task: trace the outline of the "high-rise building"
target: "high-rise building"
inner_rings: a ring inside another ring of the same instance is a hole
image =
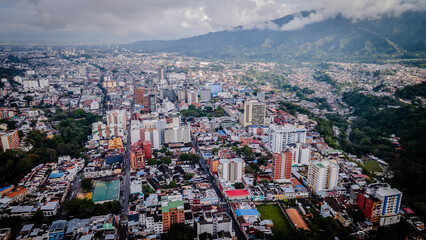
[[[166,233],[171,227],[173,225],[185,222],[185,218],[184,207],[183,201],[178,200],[180,201],[162,201],[162,213],[163,229]]]
[[[266,123],[266,107],[265,103],[255,102],[245,102],[244,105],[244,112],[243,121],[242,123],[245,128],[245,126],[254,125],[265,125]]]
[[[188,126],[179,126],[181,127],[166,128],[165,131],[165,143],[187,143],[191,141],[190,138],[190,131]]]
[[[2,145],[0,146],[3,151],[5,151],[8,149],[12,149],[12,150],[16,149],[20,146],[20,142],[17,130],[13,130],[15,131],[8,132],[4,132],[0,133],[1,139],[0,144]]]
[[[165,78],[165,73],[164,68],[160,67],[159,69],[158,67],[158,79],[160,80],[164,80]]]
[[[144,169],[145,168],[145,164],[144,151],[139,144],[136,144],[131,146],[130,155],[131,169],[134,170]]]
[[[336,188],[338,179],[339,168],[338,164],[333,161],[325,160],[321,161],[314,161],[310,162],[308,169],[308,179],[307,177],[308,188],[315,193],[319,191],[326,190],[332,190]]]
[[[218,171],[219,178],[226,180],[230,182],[241,182],[244,175],[245,169],[245,162],[243,159],[239,158],[235,158],[233,159],[221,159],[219,160]]]
[[[291,179],[291,170],[293,158],[293,153],[288,150],[287,150],[280,153],[274,153],[273,156],[273,179],[276,181],[280,182]]]
[[[143,111],[146,112],[150,112],[151,110],[151,98],[148,89],[144,88],[137,88],[135,91],[135,103],[143,106]],[[153,100],[155,105],[155,97]]]
[[[289,144],[301,143],[305,143],[306,139],[306,128],[297,128],[291,124],[287,124],[283,126],[274,124],[269,126],[270,130],[268,141],[266,147],[271,151],[277,153],[281,152],[288,147]]]
[[[156,94],[149,94],[149,111],[151,112],[155,112],[156,110],[156,105],[157,103],[156,98]]]
[[[150,141],[151,144],[153,149],[160,149],[161,145],[160,138],[161,140],[160,134],[157,128],[152,128],[146,129],[148,128],[142,128],[141,131],[141,140],[144,141]]]
[[[187,92],[187,103],[190,104],[198,103],[198,92],[194,90],[190,90],[188,91]]]
[[[215,159],[216,160],[212,159],[210,162],[210,170],[212,174],[216,174],[218,172],[219,160]]]
[[[143,124],[138,120],[132,120],[131,123],[130,127],[131,143],[132,144],[139,142],[142,138],[141,137],[141,129],[143,128]]]
[[[206,102],[210,101],[212,96],[211,91],[211,89],[201,89],[200,92],[200,98],[201,102]]]
[[[390,185],[386,183],[377,183],[375,184],[370,184],[366,190],[364,194],[359,194],[357,204],[362,211],[365,217],[371,222],[383,226],[392,224],[400,222],[400,216],[399,211],[402,198],[402,193],[398,190],[390,187]]]
[[[311,155],[311,151],[309,147],[307,146],[303,146],[302,143],[297,143],[293,144],[289,144],[289,148],[293,155],[293,161],[292,165],[297,165],[299,166],[304,165],[308,165]]]
[[[112,111],[107,111],[107,123],[110,128],[115,127],[113,126],[118,126],[118,128],[120,128],[124,131],[126,131],[127,121],[127,111],[125,110],[110,110]]]
[[[145,158],[146,159],[151,159],[152,157],[151,145],[150,141],[143,141],[143,147],[145,155],[144,154]]]

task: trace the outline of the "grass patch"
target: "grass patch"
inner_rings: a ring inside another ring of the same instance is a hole
[[[377,162],[373,160],[366,160],[365,162],[364,160],[364,165],[367,170],[372,173],[377,172],[382,172],[382,170],[378,162]]]
[[[262,205],[258,205],[256,209],[260,212],[262,220],[267,219],[271,219],[274,225],[273,226],[272,230],[274,234],[275,239],[286,240],[293,239],[297,239],[297,235],[296,234],[289,223],[286,218],[281,211],[278,205],[271,205],[266,204]]]

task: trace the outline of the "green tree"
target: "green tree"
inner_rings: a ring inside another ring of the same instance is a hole
[[[183,177],[185,180],[189,180],[193,178],[194,176],[194,174],[192,173],[185,173]]]
[[[196,229],[192,227],[188,224],[178,223],[180,224],[175,224],[171,226],[170,230],[167,233],[163,234],[162,239],[165,240],[192,240],[197,237],[196,236]]]
[[[174,181],[176,180],[174,180],[170,181],[170,183],[165,187],[168,188],[176,188],[177,186],[176,182]]]
[[[151,166],[156,165],[160,164],[159,163],[159,161],[157,159],[153,158],[149,159],[148,158],[147,164]]]
[[[81,187],[86,191],[90,191],[92,188],[92,179],[88,178],[84,178],[81,182]]]
[[[169,165],[171,162],[171,158],[169,157],[162,157],[161,159],[161,163],[167,165]]]

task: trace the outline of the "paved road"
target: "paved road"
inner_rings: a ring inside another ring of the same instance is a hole
[[[214,179],[207,167],[206,165],[206,161],[203,156],[198,147],[194,141],[192,141],[192,143],[200,157],[200,163],[204,170],[207,175],[207,178],[210,183],[221,201],[222,202],[224,202],[221,204],[227,212],[231,218],[232,220],[232,225],[237,238],[240,240],[244,240],[246,238],[245,237],[239,226],[236,221],[232,213],[229,202],[224,197],[218,186],[215,184]]]
[[[121,221],[122,225],[120,227],[120,239],[122,240],[127,239],[127,226],[129,211],[129,206],[130,184],[130,152],[131,142],[130,125],[132,117],[131,116],[127,124],[126,147],[126,151],[123,163],[126,170],[122,177],[123,177],[121,189],[122,194],[120,197],[120,201],[122,205],[122,212]],[[134,93],[130,109],[131,115],[133,112],[135,100],[135,95]],[[135,79],[133,76],[133,82],[134,90],[136,86]]]

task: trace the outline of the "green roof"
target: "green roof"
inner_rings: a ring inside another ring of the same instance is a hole
[[[113,227],[112,223],[105,223],[107,224],[103,224],[103,229],[109,230],[114,228]]]
[[[98,202],[116,200],[118,199],[119,189],[119,179],[110,182],[100,181],[96,181],[95,189],[93,195],[93,199],[92,197],[93,202]]]
[[[317,166],[321,168],[325,168],[323,167],[325,166],[320,163],[318,163]]]
[[[169,212],[170,209],[180,207],[178,206],[183,206],[183,201],[171,201],[173,202],[168,202],[168,206],[163,206],[162,208],[162,212],[165,213],[165,212]]]

